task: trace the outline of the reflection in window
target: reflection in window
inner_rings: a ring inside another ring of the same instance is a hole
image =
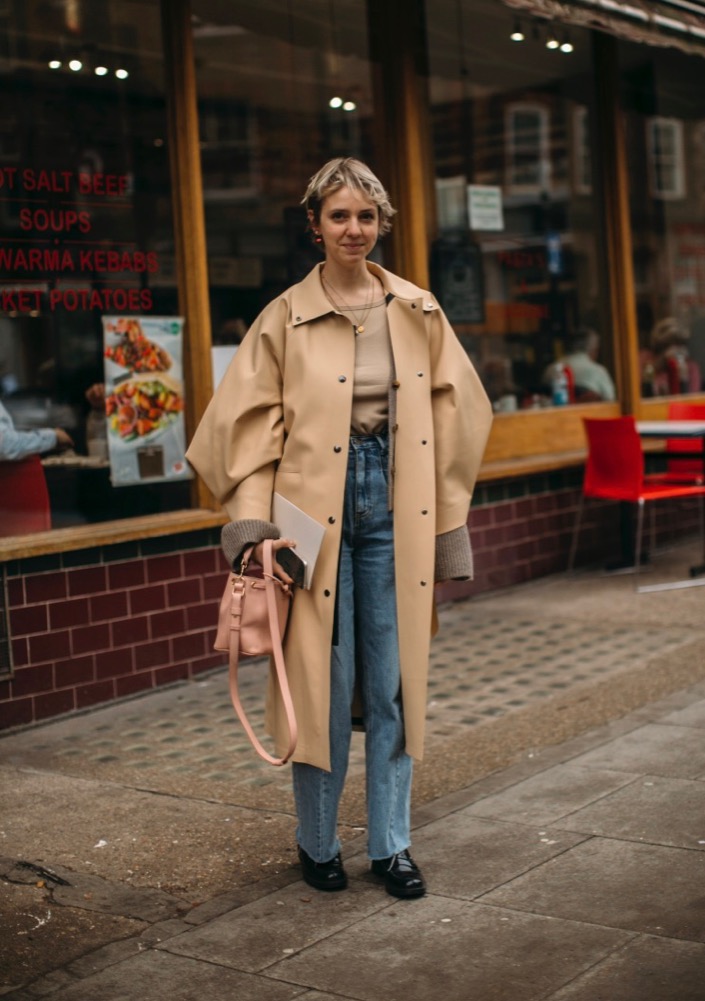
[[[48,4],[39,0],[9,0],[1,6],[8,16],[0,89],[0,228],[4,237],[0,249],[0,398],[17,431],[62,428],[74,442],[74,450],[49,456],[46,437],[40,451],[50,494],[52,527],[62,527],[189,506],[188,483],[153,482],[114,488],[104,445],[107,426],[98,397],[86,397],[87,389],[103,382],[103,317],[109,315],[173,316],[178,312],[175,283],[167,265],[174,249],[159,8],[149,0]]]
[[[536,194],[549,189],[551,177],[550,164],[548,152],[548,139],[549,117],[547,109],[539,106],[526,104],[508,106],[506,113],[507,186],[511,193]]]
[[[433,17],[428,19],[431,109],[439,234],[433,249],[432,284],[498,411],[585,402],[613,395],[613,379],[586,380],[583,374],[593,365],[610,367],[612,333],[601,287],[595,222],[597,211],[590,181],[588,114],[593,67],[589,31],[576,29],[571,36],[572,51],[547,56],[545,47],[518,46],[510,37],[514,23],[510,11],[497,0],[443,0],[433,5]],[[460,209],[460,181],[494,199],[497,210],[470,216]],[[570,352],[584,380],[566,385],[564,359]],[[464,33],[458,53],[457,6],[461,4]]]
[[[705,201],[702,182],[705,177],[705,93],[702,87],[705,58],[662,48],[651,48],[619,42],[620,92],[626,135],[627,167],[630,185],[630,218],[633,249],[642,397],[670,396],[701,392],[705,386]]]
[[[685,182],[683,144],[683,122],[674,119],[660,118],[650,118],[647,123],[647,141],[649,170],[650,192],[654,198],[677,199],[685,196]]]
[[[339,155],[354,155],[375,164],[371,139],[373,115],[366,0],[354,0],[344,3],[316,0],[296,4],[288,0],[245,0],[216,7],[207,0],[192,0],[195,47],[213,344],[222,356],[231,351],[265,304],[290,284],[301,279],[321,257],[307,233],[307,222],[300,201],[308,179],[327,159]]]

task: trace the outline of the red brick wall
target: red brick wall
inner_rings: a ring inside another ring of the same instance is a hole
[[[165,555],[146,556],[127,561],[70,568],[12,577],[7,580],[9,632],[15,676],[0,682],[0,727],[21,725],[109,701],[172,682],[187,679],[223,663],[223,655],[213,651],[214,623],[228,568],[217,546]]]

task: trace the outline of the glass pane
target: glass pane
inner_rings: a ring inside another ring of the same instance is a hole
[[[101,399],[93,408],[86,394],[91,386],[103,383],[103,317],[141,318],[175,315],[177,307],[173,270],[173,240],[159,9],[154,0],[85,0],[81,3],[48,4],[39,0],[12,0],[2,5],[0,33],[6,47],[0,77],[0,223],[4,237],[0,253],[0,383],[2,394],[0,459],[17,461],[24,452],[41,450],[53,528],[189,506],[188,483],[157,481],[155,462],[140,485],[113,487],[106,448],[110,436]],[[154,440],[157,420],[133,408],[132,437],[157,457],[162,446]],[[69,435],[74,447],[56,451],[53,427]],[[10,420],[16,431],[38,431],[33,437],[13,438]],[[9,515],[0,513],[1,532],[6,535]]]
[[[327,159],[339,155],[356,155],[374,166],[370,66],[368,57],[366,3],[362,0],[309,0],[304,4],[283,0],[241,0],[236,4],[211,0],[193,0],[194,28],[213,335],[215,379],[254,317],[273,296],[305,275],[320,258],[306,231],[307,222],[300,202],[309,178]]]
[[[683,395],[705,389],[705,149],[705,93],[702,87],[705,59],[669,50],[619,42],[621,99],[625,112],[626,145],[630,183],[630,209],[640,354],[642,397]]]
[[[516,16],[497,0],[443,0],[427,5],[434,164],[438,192],[454,177],[454,191],[465,187],[465,212],[438,213],[439,235],[433,249],[433,286],[480,374],[494,406],[498,411],[614,399],[611,331],[605,294],[601,287],[595,220],[599,215],[590,177],[591,38],[588,31],[571,30],[572,51],[548,51],[542,22],[524,24],[525,41],[518,43],[510,39]]]

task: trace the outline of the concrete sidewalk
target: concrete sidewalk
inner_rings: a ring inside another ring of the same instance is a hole
[[[369,874],[365,855],[363,758],[359,741],[355,746],[341,824],[350,888],[341,894],[320,894],[303,884],[295,859],[289,769],[275,771],[258,763],[233,723],[222,671],[205,680],[0,738],[3,985],[0,992],[14,1001],[49,996],[59,1001],[221,1001],[277,1001],[294,997],[314,1001],[426,1001],[437,996],[517,1001],[705,1001],[705,740],[705,589],[636,595],[631,577],[586,573],[550,579],[444,608],[433,657],[427,759],[416,773],[413,852],[427,879],[430,893],[420,901],[396,901]],[[658,576],[682,573],[690,555],[686,550],[658,558]],[[259,703],[258,672],[253,666],[245,684],[253,709]]]

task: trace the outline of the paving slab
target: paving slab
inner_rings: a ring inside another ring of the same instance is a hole
[[[478,998],[500,1001],[538,1001],[596,963],[630,939],[626,932],[569,921],[564,921],[430,895],[419,900],[400,902],[268,969],[267,976],[366,1001],[423,1001],[441,997],[463,1000]]]
[[[499,793],[482,798],[464,812],[468,815],[524,823],[530,820],[533,824],[546,825],[553,823],[601,799],[617,789],[630,784],[635,779],[632,775],[614,771],[581,767],[569,763],[550,768]]]
[[[560,824],[563,829],[606,837],[705,851],[705,782],[658,776],[643,776],[600,800],[563,818]]]
[[[238,971],[156,951],[151,951],[116,964],[69,986],[58,989],[50,994],[52,1001],[205,1001],[289,1001],[304,994],[302,987],[244,974]],[[29,1001],[30,995],[25,993],[25,998]]]
[[[535,826],[519,825],[481,820],[471,816],[464,810],[427,825],[414,832],[412,850],[414,856],[422,862],[424,875],[433,893],[468,899],[472,899],[506,882],[578,844],[584,837],[563,830],[555,832]]]
[[[378,884],[373,887],[352,879],[347,891],[336,893],[319,893],[300,881],[264,898],[230,912],[194,930],[168,940],[161,948],[169,952],[247,972],[255,973],[265,969],[288,955],[307,950],[321,940],[363,920],[375,912],[390,907],[391,899]]]
[[[682,709],[665,716],[661,721],[663,723],[683,726],[705,728],[705,700],[701,700]]]
[[[587,767],[599,767],[632,773],[671,776],[683,778],[696,778],[705,773],[705,741],[699,729],[695,727],[674,726],[670,724],[652,723],[575,759],[574,763]]]
[[[577,978],[574,982],[549,997],[546,1001],[632,1001],[702,1001],[705,996],[705,946],[696,943],[643,936],[634,940],[602,961],[598,966]]]
[[[593,838],[483,897],[482,902],[575,921],[579,920],[630,931],[692,940],[698,942],[705,941],[705,897],[703,890],[705,859],[702,852]]]

